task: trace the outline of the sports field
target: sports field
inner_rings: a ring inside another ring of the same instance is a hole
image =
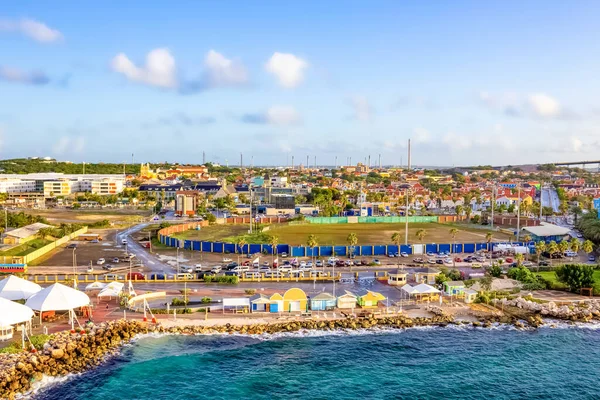
[[[267,231],[257,234],[247,235],[248,225],[216,225],[204,228],[199,231],[194,230],[181,233],[175,236],[183,239],[212,241],[235,242],[238,237],[243,236],[247,243],[268,243],[269,236],[274,235],[278,237],[280,243],[295,245],[305,245],[309,235],[316,234],[319,245],[347,245],[347,235],[354,232],[358,239],[358,245],[392,244],[391,236],[398,231],[404,236],[405,225],[401,223],[375,223],[373,224],[306,224],[298,225],[276,224],[270,225]],[[452,243],[452,238],[449,231],[453,226],[434,223],[411,223],[409,227],[409,243],[415,244],[420,243],[416,236],[416,232],[423,228],[426,232],[423,243]],[[458,227],[459,232],[456,236],[456,242],[483,242],[488,231],[483,229],[465,228]],[[507,240],[509,235],[499,232],[494,232],[494,240]]]

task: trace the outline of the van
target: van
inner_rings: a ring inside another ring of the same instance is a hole
[[[145,278],[144,274],[143,274],[139,272],[131,272],[126,275],[126,279],[129,280],[144,280]]]
[[[116,274],[106,274],[105,276],[106,280],[115,280],[122,279],[122,275],[121,277]]]
[[[179,280],[189,280],[194,279],[194,276],[190,273],[180,273],[176,274],[176,279]]]

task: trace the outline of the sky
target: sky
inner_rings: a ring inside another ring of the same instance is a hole
[[[406,164],[407,142],[411,138],[413,165],[447,166],[523,164],[600,159],[600,78],[600,46],[598,26],[600,2],[594,1],[463,1],[441,2],[403,1],[314,1],[290,2],[133,1],[65,2],[16,1],[3,3],[0,13],[0,158],[48,156],[63,160],[94,162],[132,162],[168,162],[201,163],[204,151],[207,161],[239,165],[242,152],[245,164],[280,165],[306,163],[307,154],[320,165],[357,163],[370,155],[372,164],[397,165]]]

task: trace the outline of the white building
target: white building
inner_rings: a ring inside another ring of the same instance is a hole
[[[36,182],[33,180],[25,180],[13,178],[5,178],[0,180],[0,193],[15,193],[36,192]]]
[[[125,185],[125,176],[116,174],[73,174],[51,173],[35,173],[31,174],[0,174],[0,193],[20,193],[35,192],[44,193],[45,197],[67,196],[79,192],[89,192],[101,195],[105,195],[118,194],[122,192]]]
[[[286,187],[288,184],[288,178],[285,176],[274,176],[270,178],[270,182],[271,186],[276,187]]]

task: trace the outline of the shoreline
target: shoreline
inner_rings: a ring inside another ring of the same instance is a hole
[[[554,315],[543,315],[538,311],[522,309],[524,301],[515,305],[521,316],[512,311],[504,315],[490,315],[476,317],[472,315],[462,316],[458,318],[446,313],[440,307],[430,306],[426,311],[431,316],[423,316],[423,310],[419,311],[416,316],[409,316],[410,312],[358,318],[354,317],[307,319],[292,319],[284,321],[266,317],[254,319],[250,321],[240,318],[206,320],[192,319],[181,319],[176,321],[162,320],[156,325],[134,320],[119,320],[104,322],[77,332],[66,331],[58,332],[37,352],[24,352],[13,354],[0,354],[0,399],[12,399],[24,396],[47,378],[61,378],[91,370],[102,365],[111,356],[117,354],[120,349],[140,336],[149,334],[200,335],[229,334],[258,336],[307,331],[325,332],[384,329],[386,328],[399,330],[422,327],[436,327],[459,326],[478,328],[493,328],[499,324],[513,326],[517,329],[534,329],[563,321],[570,324],[596,322],[600,320],[600,315],[592,314],[588,317],[578,318],[561,318]]]

